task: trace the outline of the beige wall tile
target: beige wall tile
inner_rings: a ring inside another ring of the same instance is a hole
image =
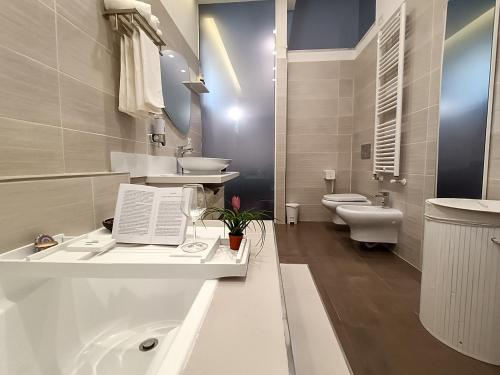
[[[326,182],[323,177],[323,169],[337,169],[337,179],[335,183],[335,192],[346,192],[350,190],[351,137],[353,125],[353,96],[354,92],[353,73],[354,62],[327,61],[323,62],[292,63],[288,64],[287,140],[286,149],[287,153],[286,192],[286,199],[306,203],[306,214],[302,219],[319,221],[330,220],[328,212],[317,206],[325,193],[331,191],[331,184]]]
[[[118,94],[119,61],[117,55],[113,55],[108,49],[97,43],[86,34],[75,27],[63,17],[58,16],[57,20],[60,70],[65,73],[82,81],[93,87],[114,95]]]
[[[41,233],[54,234],[63,233],[69,235],[78,235],[94,229],[94,222],[92,206],[92,194],[90,178],[72,178],[70,179],[30,181],[22,182],[0,183],[0,204],[2,208],[2,214],[0,218],[0,225],[2,229],[0,233],[0,253],[33,242],[36,236]]]
[[[288,135],[287,140],[287,151],[291,153],[303,152],[301,153],[309,152],[313,153],[320,152],[340,152],[341,147],[343,151],[345,147],[344,140],[345,136],[332,135],[324,134],[325,135],[317,134],[311,134],[307,135]]]
[[[436,195],[436,176],[434,175],[427,175],[429,176],[425,176],[424,195],[424,201],[428,199],[434,198]]]
[[[321,200],[323,196],[329,192],[325,182],[325,186],[319,187],[305,187],[301,188],[299,187],[295,187],[287,189],[287,201],[293,202],[301,204],[313,205],[317,205],[321,204]]]
[[[0,47],[0,87],[0,116],[53,125],[60,125],[58,85],[57,72],[53,69],[8,50]]]
[[[342,116],[338,118],[339,125],[338,128],[338,133],[341,134],[346,134],[351,135],[353,132],[354,117],[352,116]]]
[[[419,143],[407,144],[401,146],[401,164],[400,168],[403,173],[424,174],[425,170],[426,162],[426,142],[421,142]]]
[[[351,61],[340,61],[340,78],[345,79],[353,79],[354,77],[354,72],[355,62]]]
[[[116,151],[147,154],[147,144],[92,134],[69,130],[65,129],[63,133],[64,139],[64,150],[66,166],[66,172],[71,173],[83,172],[110,171],[110,152]]]
[[[103,220],[114,216],[114,214],[119,187],[120,183],[130,183],[129,175],[111,175],[109,176],[98,176],[90,178],[92,182],[94,215],[95,215],[96,228],[100,228]]]
[[[321,62],[298,62],[288,63],[288,82],[299,80],[299,81],[315,79],[338,79],[340,75],[340,62],[336,61],[323,61]]]
[[[428,109],[422,110],[408,115],[403,118],[401,132],[401,143],[406,144],[426,141],[427,135],[428,113]]]
[[[339,80],[335,79],[316,79],[312,80],[302,80],[290,81],[287,86],[288,88],[288,99],[301,99],[305,98],[312,99],[330,99],[339,97]]]
[[[103,8],[102,2],[94,0],[81,0],[77,1],[71,0],[57,0],[56,5],[57,13],[67,19],[86,33],[95,40],[111,50],[114,48],[119,48],[117,42],[119,39],[117,34],[110,32],[110,26],[107,20],[102,16]]]
[[[64,128],[78,130],[144,142],[146,139],[146,120],[137,120],[117,110],[118,100],[116,97],[86,85],[68,76],[61,75],[60,83],[61,85],[61,98],[62,124]]]
[[[294,152],[287,150],[287,170],[293,170],[330,169],[334,169],[338,162],[338,153],[334,152],[312,152],[308,153]]]
[[[4,0],[0,0],[0,6],[2,10],[0,13],[0,45],[9,48],[55,68],[57,60],[56,55],[56,47],[55,16],[54,12],[36,0],[26,0],[20,1]]]
[[[434,1],[430,0],[419,1],[409,0],[407,4],[408,18],[404,82],[401,160],[401,172],[408,182],[406,186],[391,184],[386,180],[382,183],[372,180],[372,160],[360,160],[360,144],[373,142],[374,111],[376,52],[376,44],[374,39],[357,58],[354,65],[354,110],[351,187],[353,191],[370,196],[382,189],[390,192],[393,206],[402,210],[404,215],[399,242],[396,248],[398,254],[418,268],[421,264],[421,251],[423,220],[423,200],[434,196],[435,175],[436,145],[439,115],[439,74],[440,58],[443,42],[442,37],[443,21],[437,19],[444,14],[436,11]]]
[[[62,130],[58,127],[48,126],[5,118],[0,118],[0,139],[2,140],[0,144],[0,176],[7,176],[54,174],[64,173],[64,168],[62,144]]]
[[[338,113],[338,99],[307,99],[303,98],[301,99],[288,99],[288,118],[291,119],[327,118],[336,117]]]
[[[328,117],[324,118],[287,118],[287,134],[291,135],[308,134],[337,134],[339,131],[339,119],[336,117]]]
[[[331,214],[321,203],[316,205],[301,205],[299,209],[299,221],[303,221],[322,222],[331,221]]]
[[[351,97],[341,97],[339,100],[339,108],[338,110],[339,116],[352,116],[353,114],[353,98]]]
[[[42,3],[51,9],[54,9],[55,7],[55,0],[38,0]]]
[[[352,98],[354,93],[354,84],[352,79],[341,79],[339,82],[339,96],[342,98]]]

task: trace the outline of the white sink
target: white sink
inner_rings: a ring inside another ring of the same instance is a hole
[[[228,167],[231,162],[231,159],[214,158],[196,157],[184,157],[178,159],[179,164],[184,169],[184,173],[199,174],[220,174],[222,170]]]

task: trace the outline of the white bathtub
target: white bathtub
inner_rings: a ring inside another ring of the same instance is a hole
[[[217,281],[187,280],[92,279],[54,279],[34,281],[25,281],[18,279],[0,279],[0,375],[167,375],[180,373],[185,365],[213,295]],[[140,343],[149,338],[156,338],[159,344],[150,351],[139,351]]]

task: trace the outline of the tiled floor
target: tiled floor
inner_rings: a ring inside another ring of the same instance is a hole
[[[451,349],[434,338],[423,328],[418,317],[420,285],[420,272],[385,249],[366,250],[351,242],[348,231],[337,231],[333,223],[309,223],[303,222],[296,226],[276,225],[276,231],[280,263],[309,264],[324,304],[355,375],[500,375],[500,367],[486,364],[463,355]]]

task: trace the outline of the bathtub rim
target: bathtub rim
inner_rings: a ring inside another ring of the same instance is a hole
[[[151,365],[145,375],[176,375],[181,373],[186,366],[193,350],[199,333],[212,302],[218,283],[217,279],[211,280],[205,280],[195,298],[195,299],[175,336],[174,340],[170,346],[160,345],[160,350],[155,357]]]

